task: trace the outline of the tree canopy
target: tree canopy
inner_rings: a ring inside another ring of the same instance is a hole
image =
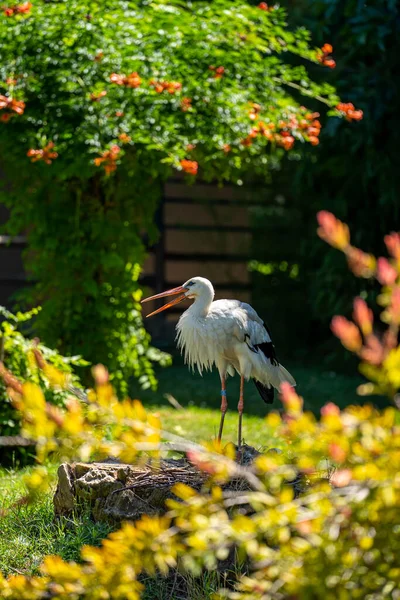
[[[317,63],[324,69],[335,67],[330,44],[325,44],[321,49],[310,46],[310,33],[302,27],[292,30],[287,27],[285,10],[261,3],[254,7],[241,0],[204,2],[126,2],[114,0],[106,4],[70,0],[55,3],[42,1],[2,7],[0,42],[2,61],[0,73],[3,91],[1,98],[1,140],[19,163],[29,157],[31,161],[51,167],[52,177],[89,177],[100,167],[108,174],[114,171],[125,154],[146,152],[158,161],[196,175],[198,165],[207,176],[238,180],[246,170],[263,172],[276,164],[285,149],[298,153],[303,141],[318,144],[319,127],[316,116],[302,104],[315,97],[337,115],[347,113],[335,109],[339,101],[332,85],[310,79],[306,64]],[[353,111],[353,119],[361,115]]]
[[[89,360],[103,361],[122,382],[133,372],[155,385],[148,360],[149,340],[140,324],[137,280],[145,253],[142,233],[146,232],[150,242],[157,237],[153,219],[164,181],[175,169],[207,179],[239,183],[254,176],[266,180],[285,155],[299,161],[306,146],[318,146],[321,123],[316,107],[331,116],[360,120],[363,113],[350,103],[341,103],[333,87],[324,80],[335,64],[330,43],[312,46],[310,33],[303,27],[288,27],[284,9],[261,2],[257,7],[241,0],[128,2],[113,0],[105,4],[76,0],[55,2],[39,1],[4,5],[0,14],[0,121],[1,163],[5,176],[0,198],[12,211],[7,230],[13,234],[27,229],[29,248],[25,258],[30,277],[37,282],[23,301],[44,306],[36,321],[37,332],[47,344],[58,347],[64,354],[79,353]]]

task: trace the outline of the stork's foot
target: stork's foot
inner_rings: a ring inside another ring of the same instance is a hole
[[[244,443],[239,447],[235,445],[236,455],[236,463],[243,465],[250,465],[256,458],[262,454],[262,453],[257,450],[253,447]]]

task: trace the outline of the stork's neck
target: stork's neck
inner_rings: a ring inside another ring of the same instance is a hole
[[[195,298],[193,303],[188,310],[193,316],[204,317],[208,314],[210,307],[214,297],[214,292],[213,288],[209,289],[208,288],[201,291],[203,292]]]

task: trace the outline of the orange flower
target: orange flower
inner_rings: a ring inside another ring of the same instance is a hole
[[[311,145],[315,146],[319,144],[319,140],[318,137],[311,135],[309,138],[309,143],[310,141]]]
[[[11,85],[13,86],[17,84],[17,79],[15,78],[10,77],[6,79],[6,83],[7,85]]]
[[[335,68],[336,64],[336,63],[329,55],[333,52],[333,48],[331,44],[325,43],[322,48],[318,51],[317,56],[318,61],[323,65],[328,67],[331,68]]]
[[[152,80],[148,83],[155,88],[156,93],[162,93],[164,90],[171,94],[175,94],[176,92],[181,90],[182,86],[181,82],[171,81],[160,81]]]
[[[135,88],[139,87],[141,84],[141,79],[137,72],[133,72],[124,79],[124,83],[123,83],[126,87]]]
[[[327,55],[332,54],[333,50],[333,48],[331,44],[327,43],[325,43],[321,49],[323,53]]]
[[[369,278],[373,276],[375,271],[376,266],[376,262],[375,258],[371,255],[364,252],[359,249],[352,246],[348,246],[346,250],[346,255],[349,267],[356,276],[360,277]]]
[[[161,83],[156,81],[157,80],[152,79],[149,83],[150,86],[154,87],[154,88],[157,93],[161,93],[164,91],[164,87]]]
[[[217,67],[210,65],[209,68],[209,70],[214,71],[214,78],[217,79],[221,78],[223,75],[225,71],[225,68],[222,66]]]
[[[3,113],[0,117],[0,121],[5,123],[9,121],[12,117],[13,115],[10,113]]]
[[[3,7],[3,11],[5,16],[12,16],[16,14],[25,14],[29,13],[32,7],[32,3],[28,1],[22,4],[13,6],[14,7]]]
[[[287,412],[292,414],[295,413],[301,413],[303,406],[303,399],[296,393],[294,388],[287,382],[282,382],[280,388],[281,400]]]
[[[199,470],[207,473],[213,475],[217,473],[217,464],[199,452],[194,450],[189,450],[187,453],[187,457],[190,462],[196,466]]]
[[[129,143],[131,141],[131,137],[127,134],[124,132],[120,134],[118,138],[122,143]]]
[[[366,342],[364,346],[360,352],[360,357],[365,361],[373,365],[381,365],[386,356],[388,349],[384,347],[384,346],[376,336],[371,334],[367,338]]]
[[[259,9],[265,11],[269,11],[273,10],[273,9],[269,7],[267,3],[263,2],[261,2],[258,6]]]
[[[173,94],[182,89],[182,84],[179,82],[173,81],[171,82],[166,82],[168,83],[167,88],[168,93]]]
[[[198,169],[198,163],[195,161],[184,159],[180,161],[180,165],[181,165],[183,171],[192,175],[197,175]]]
[[[333,416],[339,416],[340,414],[340,410],[338,406],[332,402],[328,403],[322,407],[320,411],[322,416],[326,417]]]
[[[389,253],[395,258],[400,261],[400,234],[395,232],[393,232],[385,236],[384,240]]]
[[[385,312],[387,315],[389,321],[399,325],[400,321],[400,288],[396,286],[393,290],[391,297],[390,304],[389,308]]]
[[[181,101],[181,107],[182,111],[187,112],[192,106],[192,99],[187,97],[183,97]]]
[[[29,13],[32,7],[32,3],[28,1],[24,3],[16,6],[16,11],[21,14],[25,13]]]
[[[277,144],[278,145],[282,147],[286,150],[290,150],[293,146],[295,142],[295,138],[287,131],[281,131],[280,134],[275,134],[274,138]]]
[[[224,144],[222,148],[223,150],[226,154],[230,152],[231,150],[231,146],[228,144]]]
[[[104,52],[102,51],[100,51],[95,55],[94,60],[97,62],[101,62],[104,57]]]
[[[377,262],[377,276],[376,276],[378,280],[381,284],[386,286],[390,286],[394,284],[398,276],[398,274],[396,270],[390,263],[386,258],[380,257]]]
[[[109,150],[103,152],[101,156],[94,159],[94,163],[97,167],[103,165],[106,175],[110,175],[114,171],[115,171],[117,167],[116,163],[120,150],[119,145],[113,145]]]
[[[336,463],[341,463],[345,461],[347,454],[347,452],[338,444],[334,442],[330,444],[329,445],[328,449],[329,455]]]
[[[118,85],[124,85],[125,79],[126,79],[124,75],[119,74],[115,73],[112,73],[110,76],[110,81],[115,84]]]
[[[189,151],[191,151],[195,149],[197,145],[190,143],[186,146],[186,150]]]
[[[317,231],[319,237],[334,247],[343,250],[349,245],[350,239],[349,229],[347,225],[338,220],[333,214],[327,211],[319,211],[317,214],[317,219],[320,226]]]
[[[104,365],[100,364],[96,364],[92,369],[92,374],[94,378],[96,385],[96,386],[100,386],[105,385],[109,382],[109,375],[108,371]]]
[[[360,328],[365,337],[372,333],[373,319],[373,314],[371,310],[363,299],[359,297],[355,297],[353,305],[353,316],[354,320]]]
[[[113,73],[110,76],[110,81],[114,84],[131,88],[138,88],[141,84],[141,79],[137,72],[134,72],[127,76],[121,74]]]
[[[261,109],[261,107],[259,104],[255,103],[253,103],[249,113],[249,118],[253,120],[256,120]]]
[[[339,103],[336,107],[336,109],[345,115],[346,119],[350,122],[354,120],[357,121],[362,120],[363,116],[363,111],[361,110],[356,110],[353,104],[351,103]]]
[[[355,324],[342,316],[334,316],[331,322],[331,329],[335,336],[339,338],[344,347],[353,352],[357,352],[362,348],[362,343],[361,336],[359,330]]]
[[[58,153],[53,150],[54,146],[54,142],[50,141],[44,148],[40,149],[28,149],[27,156],[31,158],[31,162],[37,162],[43,160],[47,165],[51,164],[54,159],[58,157]]]
[[[240,143],[244,146],[247,147],[251,146],[253,142],[252,138],[250,135],[243,139],[242,139]]]
[[[9,106],[10,109],[20,115],[24,114],[25,107],[25,103],[22,101],[18,101],[14,99],[10,99]]]
[[[24,113],[25,106],[26,106],[24,102],[22,101],[15,100],[14,98],[1,95],[0,96],[0,110],[3,109],[7,109],[12,111],[20,115]]]
[[[91,101],[96,102],[100,100],[105,96],[107,95],[107,91],[104,90],[98,93],[91,93],[90,95],[90,99]]]
[[[307,134],[310,136],[319,136],[321,129],[321,123],[317,120],[313,120],[311,124],[307,126]]]
[[[270,140],[273,138],[273,134],[271,133],[270,126],[267,126],[264,122],[260,121],[259,120],[256,130],[258,130],[258,133],[263,136]]]

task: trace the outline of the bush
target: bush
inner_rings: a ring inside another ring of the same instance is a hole
[[[1,86],[0,105],[1,163],[7,179],[0,193],[0,200],[11,209],[10,234],[28,230],[29,249],[25,255],[27,271],[36,284],[22,298],[44,307],[35,324],[41,339],[65,354],[80,353],[90,361],[99,360],[111,369],[119,393],[124,395],[129,374],[144,375],[146,384],[155,386],[150,359],[165,362],[167,357],[150,348],[138,311],[138,277],[145,253],[144,234],[150,244],[158,237],[153,219],[165,180],[175,168],[192,179],[199,172],[204,178],[242,183],[252,177],[264,178],[279,165],[286,152],[294,161],[300,158],[307,143],[317,145],[320,127],[317,115],[302,104],[314,100],[331,115],[345,116],[333,87],[323,81],[328,68],[333,66],[329,45],[318,48],[310,46],[310,34],[303,28],[289,29],[284,9],[262,3],[255,7],[239,0],[186,3],[109,1],[106,12],[102,4],[78,0],[54,2],[38,0],[33,3],[4,5],[0,15]],[[314,64],[321,72],[316,81],[310,77],[308,65]]]
[[[61,387],[53,387],[58,378],[68,377],[69,385],[81,388],[78,376],[73,372],[73,367],[82,367],[89,364],[79,356],[66,357],[36,341],[29,340],[19,329],[23,329],[26,334],[29,329],[30,322],[39,313],[41,309],[34,309],[26,313],[13,314],[0,305],[0,361],[0,365],[5,364],[20,381],[32,381],[39,385],[47,402],[52,405],[63,407],[69,392]],[[14,436],[20,433],[20,414],[12,404],[2,381],[0,379],[0,430],[3,436]],[[28,460],[29,451],[19,447],[12,458],[19,462]],[[47,363],[45,373],[37,364],[34,353],[39,351]],[[10,457],[1,449],[0,460],[2,464],[9,462]]]

